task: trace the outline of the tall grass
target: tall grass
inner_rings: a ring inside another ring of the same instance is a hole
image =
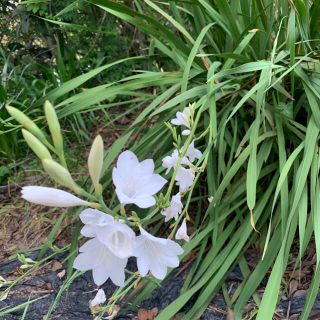
[[[117,107],[117,97],[122,96],[122,104],[130,113],[136,108],[144,108],[131,125],[108,151],[104,164],[107,171],[104,181],[106,185],[110,182],[109,167],[122,148],[129,143],[141,158],[152,157],[159,160],[173,149],[170,130],[165,129],[164,122],[169,120],[189,102],[195,102],[200,118],[196,130],[207,164],[205,172],[198,176],[198,181],[189,200],[199,210],[189,208],[195,230],[192,240],[184,246],[184,258],[197,252],[197,257],[192,264],[179,297],[160,313],[156,319],[167,320],[174,316],[193,298],[194,303],[182,319],[197,319],[205,310],[214,296],[221,288],[229,272],[238,265],[244,277],[239,289],[230,297],[229,306],[233,311],[236,319],[242,319],[246,304],[252,297],[258,308],[252,311],[258,320],[272,319],[281,294],[287,287],[281,282],[291,257],[294,243],[299,245],[294,268],[299,268],[309,244],[315,241],[317,256],[314,274],[301,319],[308,319],[320,282],[319,262],[320,258],[319,180],[320,82],[319,72],[320,6],[319,1],[257,0],[238,1],[234,0],[161,1],[133,1],[130,6],[124,2],[104,0],[88,0],[103,10],[132,25],[150,37],[149,58],[159,70],[138,72],[121,80],[93,87],[65,98],[67,94],[101,71],[110,68],[112,64],[105,65],[69,81],[47,94],[45,98],[56,102],[59,118],[75,113]],[[249,267],[246,250],[252,246],[260,248],[260,256],[254,268]],[[134,303],[138,304],[156,288],[156,284],[148,282],[135,298]],[[255,293],[267,275],[268,281],[262,297]],[[156,216],[149,224],[161,226],[160,217]],[[208,196],[213,196],[213,201],[208,205]]]
[[[151,37],[150,53],[158,54],[155,60],[164,70],[139,73],[116,84],[93,89],[60,103],[61,112],[68,112],[74,108],[85,109],[119,92],[136,97],[152,88],[156,94],[144,96],[145,108],[131,129],[138,127],[142,138],[134,143],[133,147],[141,156],[152,155],[159,160],[172,148],[169,132],[165,132],[162,123],[170,119],[189,102],[196,101],[198,109],[202,112],[196,133],[205,133],[202,142],[204,154],[209,156],[205,177],[199,181],[192,195],[204,195],[203,203],[209,195],[215,199],[207,208],[196,212],[193,223],[197,230],[190,243],[185,246],[185,257],[198,247],[198,255],[189,272],[180,296],[159,314],[158,319],[170,319],[194,296],[196,301],[182,319],[196,319],[202,314],[223,283],[229,271],[238,264],[244,277],[241,287],[231,298],[230,306],[237,319],[241,319],[246,304],[252,296],[258,305],[256,319],[271,319],[284,287],[281,281],[290,258],[293,244],[297,241],[299,246],[296,268],[302,260],[310,242],[315,241],[317,252],[317,261],[313,280],[301,318],[307,319],[319,286],[320,228],[318,215],[319,197],[319,165],[318,144],[320,124],[319,33],[319,1],[228,1],[222,0],[204,1],[134,1],[131,7],[117,1],[89,0],[102,9],[131,24]],[[260,258],[254,269],[250,270],[245,252],[252,245],[261,247]],[[132,131],[130,131],[112,147],[106,161],[107,168],[115,154],[127,142]],[[272,270],[262,298],[254,294],[269,270]],[[154,289],[155,284],[148,284],[134,302],[138,303]],[[156,116],[157,121],[148,129],[140,123]]]

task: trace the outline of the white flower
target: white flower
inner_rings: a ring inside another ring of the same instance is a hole
[[[174,125],[182,125],[190,129],[190,122],[192,114],[192,112],[191,107],[185,107],[183,111],[184,112],[177,112],[176,114],[176,118],[172,119],[171,122]]]
[[[127,258],[133,254],[133,243],[135,238],[135,234],[131,228],[125,224],[120,221],[115,221],[113,217],[98,210],[94,209],[85,209],[80,215],[80,219],[86,225],[81,229],[81,234],[87,237],[95,237],[102,243],[115,255],[120,258]]]
[[[180,227],[177,231],[175,237],[176,240],[180,240],[182,239],[186,241],[187,242],[189,242],[190,238],[189,237],[187,234],[187,230],[186,219],[184,219]]]
[[[68,192],[61,190],[53,188],[37,186],[26,186],[22,188],[22,198],[30,202],[41,205],[48,206],[61,207],[84,206],[89,206],[90,203],[79,198]]]
[[[136,238],[135,245],[135,255],[137,258],[137,264],[139,272],[142,276],[146,276],[149,270],[155,278],[162,280],[166,275],[168,267],[177,267],[179,263],[178,255],[182,254],[183,250],[177,243],[173,241],[168,239],[160,238],[153,236],[140,227],[141,235]]]
[[[194,141],[192,141],[188,147],[188,148],[185,155],[189,160],[190,162],[194,162],[196,158],[197,159],[200,159],[202,155],[201,151],[195,148],[194,145]]]
[[[195,176],[195,174],[193,170],[191,169],[186,169],[182,167],[179,167],[175,179],[177,181],[177,185],[179,185],[179,188],[180,192],[183,192],[187,190],[192,184],[194,180]]]
[[[117,167],[114,168],[112,174],[113,182],[116,187],[116,193],[121,204],[123,206],[127,204],[135,204],[141,208],[147,208],[153,206],[156,202],[153,196],[155,194],[162,188],[167,181],[158,174],[154,174],[154,163],[152,159],[149,159],[139,162],[135,154],[130,151],[125,151],[119,155],[117,162]]]
[[[127,263],[128,258],[120,258],[115,255],[102,243],[98,239],[94,238],[89,240],[79,249],[80,253],[74,261],[73,267],[81,271],[85,271],[92,270],[93,274],[93,279],[96,285],[100,286],[110,278],[113,283],[118,286],[123,286],[125,279],[125,274],[124,269]]]
[[[131,228],[125,224],[120,221],[115,221],[104,226],[96,229],[97,235],[98,240],[102,243],[115,255],[120,258],[127,258],[133,255],[133,246],[135,238],[135,234]]]
[[[175,194],[177,195],[172,196],[171,203],[170,201],[170,206],[161,211],[161,214],[165,216],[165,222],[166,222],[173,218],[176,220],[178,219],[178,215],[181,213],[183,206],[182,202],[181,201],[181,197],[180,193]]]
[[[86,237],[96,237],[97,235],[97,230],[99,227],[103,227],[106,225],[114,222],[114,218],[110,215],[95,209],[88,208],[81,212],[79,216],[81,220],[85,225],[84,226],[81,230],[81,234]]]
[[[166,172],[167,175],[173,167],[173,170],[177,164],[179,160],[179,154],[177,149],[175,149],[171,155],[172,156],[167,156],[162,159],[162,166],[167,169]],[[189,160],[185,157],[184,156],[181,160],[181,165],[189,165],[191,164]]]
[[[213,196],[209,196],[211,197],[207,197],[209,198],[207,199],[210,204],[213,200],[214,199]]]
[[[104,303],[105,301],[106,303],[106,297],[105,293],[103,289],[99,289],[97,292],[97,293],[93,300],[90,301],[90,305],[91,307],[95,307],[96,306]]]

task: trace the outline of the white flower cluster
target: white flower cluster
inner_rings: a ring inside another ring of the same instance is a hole
[[[182,254],[183,250],[178,244],[171,240],[162,238],[158,238],[153,236],[140,227],[140,235],[136,236],[133,230],[121,220],[115,220],[112,216],[95,209],[86,209],[80,214],[80,218],[84,225],[81,231],[82,235],[92,238],[79,248],[80,253],[76,258],[74,262],[74,267],[79,270],[84,271],[92,270],[94,282],[100,287],[109,277],[115,285],[123,286],[125,279],[125,269],[129,257],[136,257],[138,269],[141,276],[146,276],[149,271],[156,279],[163,279],[167,272],[167,267],[177,267],[179,263],[178,255]]]
[[[79,248],[80,253],[74,261],[74,268],[83,271],[92,270],[94,282],[98,285],[102,285],[109,277],[117,286],[123,286],[125,279],[125,269],[129,257],[136,257],[138,269],[141,276],[146,276],[149,271],[156,279],[164,279],[168,267],[177,267],[179,263],[178,255],[183,253],[182,248],[174,241],[153,236],[139,226],[140,232],[139,236],[126,224],[124,220],[116,219],[111,215],[98,210],[89,208],[80,213],[80,218],[84,225],[81,231],[82,235],[91,239]],[[115,190],[123,211],[126,204],[134,204],[142,208],[148,208],[156,204],[154,196],[164,185],[167,181],[158,174],[154,174],[154,163],[151,158],[140,162],[133,152],[125,151],[119,155],[116,166],[113,170],[112,175]],[[97,203],[92,203],[81,199],[68,192],[53,188],[34,186],[27,186],[22,189],[22,197],[31,202],[42,205],[63,207],[80,206],[90,206],[96,208]],[[97,190],[99,190],[99,180],[102,163],[101,159],[103,155],[100,144],[100,156],[96,156],[97,151],[90,151],[89,169],[91,177]],[[98,159],[99,166],[95,166],[93,159]]]
[[[190,166],[196,159],[200,159],[202,155],[201,151],[194,147],[194,141],[192,141],[188,147],[185,155],[180,159],[179,153],[176,148],[171,155],[172,156],[167,156],[163,158],[162,163],[163,167],[167,169],[165,174],[168,174],[171,169],[175,169],[180,160],[180,164],[177,171],[175,178],[176,182],[179,187],[179,191],[182,192],[186,191],[193,183],[195,176],[194,170]],[[184,165],[190,167],[185,169]],[[182,152],[183,148],[179,151]]]
[[[179,192],[172,197],[169,206],[161,211],[161,214],[165,216],[165,222],[166,222],[172,219],[178,220],[179,215],[182,211],[183,207],[181,200],[181,193],[184,193],[193,184],[195,177],[195,173],[192,167],[192,163],[197,159],[200,159],[202,155],[201,151],[195,148],[193,140],[189,145],[183,156],[184,146],[179,150],[175,149],[170,156],[163,157],[162,166],[167,169],[165,174],[168,174],[172,169],[176,171],[175,180],[178,187],[179,185]],[[189,107],[184,108],[183,112],[177,112],[175,118],[171,120],[171,124],[184,126],[188,129],[182,130],[182,135],[188,135],[190,134],[193,121],[193,113],[194,105],[190,105]],[[189,237],[187,233],[186,219],[184,219],[180,227],[177,231],[175,237],[177,240],[182,239],[189,242]]]

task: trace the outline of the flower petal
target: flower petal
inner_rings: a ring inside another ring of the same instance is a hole
[[[146,257],[142,258],[138,258],[137,260],[137,264],[138,270],[142,277],[145,277],[150,269],[150,262],[148,258]]]
[[[110,215],[96,209],[93,209],[89,208],[82,211],[79,216],[81,220],[84,224],[101,225],[107,224],[108,223],[112,223],[114,220],[114,218]]]
[[[149,195],[153,195],[160,191],[162,188],[167,182],[167,180],[162,177],[158,174],[152,174],[146,182],[145,180],[145,184],[140,185],[137,189],[137,193],[140,194]]]
[[[148,208],[154,206],[156,204],[156,200],[151,196],[147,196],[145,197],[141,197],[134,199],[134,202],[132,202],[138,206],[138,207],[143,208]]]
[[[83,226],[83,227],[80,232],[83,236],[91,238],[91,237],[95,237],[96,235],[96,231],[94,227],[95,226],[90,225],[87,225]]]
[[[109,273],[105,266],[100,266],[96,267],[92,270],[94,283],[99,286],[106,282],[107,281],[109,277]]]
[[[159,263],[155,262],[153,262],[150,267],[150,270],[153,276],[158,279],[161,280],[163,280],[165,278],[167,271],[167,266],[164,264]]]
[[[181,134],[184,136],[188,136],[189,135],[191,131],[188,129],[184,129],[186,130],[183,130]]]
[[[154,170],[154,161],[151,159],[146,159],[140,163],[140,168],[141,174],[146,175],[148,175],[153,174]]]
[[[126,150],[119,155],[117,162],[117,167],[119,171],[123,173],[123,175],[129,175],[132,169],[136,167],[139,163],[139,161],[135,154],[132,152],[128,150]]]
[[[97,293],[93,300],[91,300],[90,305],[92,307],[102,304],[105,302],[106,302],[106,297],[105,293],[103,289],[99,289],[97,292]]]

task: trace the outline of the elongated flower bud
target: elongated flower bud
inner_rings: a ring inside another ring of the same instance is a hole
[[[60,185],[65,186],[72,190],[77,194],[81,193],[81,187],[76,184],[68,170],[53,160],[48,159],[44,159],[42,162],[45,170],[50,176],[53,180],[60,184]]]
[[[7,105],[6,108],[10,115],[25,128],[29,131],[35,136],[42,141],[46,141],[46,139],[43,133],[37,125],[27,116],[24,113],[17,109],[13,107]]]
[[[26,186],[22,188],[22,198],[30,202],[46,206],[62,207],[85,206],[90,206],[90,203],[79,198],[70,193],[63,190],[48,187],[34,186]]]
[[[100,192],[101,187],[99,183],[100,178],[103,165],[103,154],[104,150],[102,137],[99,134],[94,140],[90,151],[88,159],[88,163],[89,173],[92,181],[95,188],[96,192]]]
[[[52,159],[52,158],[47,148],[40,142],[38,138],[37,138],[32,134],[28,131],[24,129],[22,129],[22,133],[25,140],[34,153],[42,160],[47,159]]]
[[[57,115],[53,106],[49,101],[45,101],[44,108],[47,121],[54,145],[57,151],[62,154],[63,152],[63,140],[61,132],[60,126]]]

